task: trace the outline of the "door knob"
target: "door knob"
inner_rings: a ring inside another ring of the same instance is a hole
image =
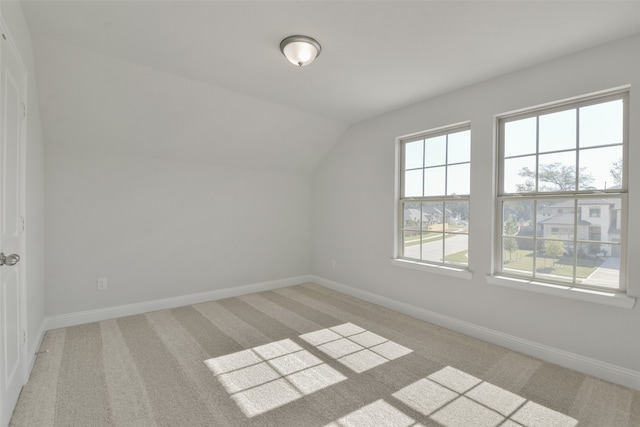
[[[4,253],[0,253],[0,266],[5,265],[12,266],[16,264],[20,261],[20,256],[16,254],[5,256]]]

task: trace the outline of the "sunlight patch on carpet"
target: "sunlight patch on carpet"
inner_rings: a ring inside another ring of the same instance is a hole
[[[382,399],[380,399],[353,412],[325,426],[326,427],[363,427],[367,426],[386,427],[424,427],[422,424],[418,423],[412,418]]]
[[[403,356],[412,352],[412,350],[351,323],[347,323],[337,326],[301,335],[299,337],[357,373],[361,373]]]
[[[457,369],[448,366],[393,393],[394,397],[412,409],[447,427],[459,427],[466,426],[481,427],[508,426],[543,427],[551,426],[560,427],[575,427],[579,422],[568,416],[533,402]]]
[[[264,413],[347,379],[346,377],[291,340],[286,339],[239,352],[206,360],[205,364],[218,379],[225,389],[247,417],[252,417]]]

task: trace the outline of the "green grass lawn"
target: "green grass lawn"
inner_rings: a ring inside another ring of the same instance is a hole
[[[458,264],[463,264],[467,265],[468,263],[468,257],[467,255],[468,251],[464,250],[459,252],[447,255],[445,258],[445,262],[446,261]]]
[[[564,256],[555,259],[555,267],[553,258],[547,258],[543,255],[539,255],[536,261],[537,273],[550,274],[569,277],[573,277],[573,258]],[[533,251],[529,250],[517,250],[510,254],[508,251],[504,251],[503,260],[503,267],[505,268],[524,271],[531,272],[533,267]],[[576,270],[576,278],[587,278],[602,262],[579,258]]]
[[[428,232],[423,234],[423,240],[428,241],[436,241],[442,239],[442,234],[434,232]],[[411,246],[416,245],[420,243],[420,235],[405,237],[404,244],[405,242],[405,246]]]

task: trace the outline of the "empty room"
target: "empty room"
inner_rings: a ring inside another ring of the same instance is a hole
[[[276,1],[0,0],[0,427],[217,426],[640,427],[640,248],[640,110],[640,1]]]

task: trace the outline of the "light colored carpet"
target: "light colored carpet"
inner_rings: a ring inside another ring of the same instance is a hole
[[[459,334],[314,284],[308,284],[46,332],[41,349],[50,351],[39,355],[28,384],[24,388],[11,421],[11,426],[329,426],[473,426],[555,426],[640,427],[640,393]]]

